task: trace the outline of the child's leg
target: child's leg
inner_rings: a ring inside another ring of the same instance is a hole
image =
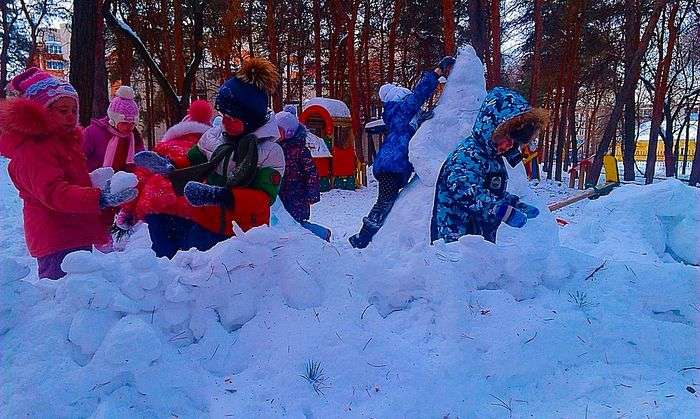
[[[152,247],[157,257],[164,257],[172,258],[180,248],[182,237],[185,233],[183,229],[178,229],[179,220],[187,221],[178,217],[162,214],[147,215],[144,220],[149,229],[149,233],[152,243]]]
[[[385,174],[380,174],[377,178],[379,185],[379,190],[377,200],[367,217],[363,218],[363,225],[360,232],[350,238],[349,240],[352,246],[358,248],[363,248],[367,246],[374,236],[384,223],[394,204],[403,186],[400,175],[396,174],[387,173]]]
[[[317,224],[306,221],[300,221],[300,225],[314,234],[323,240],[329,242],[331,237],[331,231],[325,227]]]
[[[45,278],[55,280],[59,279],[65,276],[67,274],[61,268],[61,263],[67,255],[73,252],[83,250],[93,250],[89,247],[82,248],[78,248],[61,251],[42,257],[37,258],[38,266],[38,274],[39,278]]]

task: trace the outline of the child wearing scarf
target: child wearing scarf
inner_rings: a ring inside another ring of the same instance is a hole
[[[116,171],[132,169],[134,154],[145,149],[143,141],[135,126],[139,118],[139,109],[134,99],[135,95],[133,89],[128,86],[121,86],[112,100],[107,111],[108,116],[98,119],[93,119],[91,124],[85,129],[82,147],[88,162],[88,170],[92,171],[101,167],[111,167]]]

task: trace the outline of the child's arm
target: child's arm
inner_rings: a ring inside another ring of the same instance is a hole
[[[66,180],[61,164],[53,156],[45,155],[39,160],[43,160],[41,170],[13,170],[13,179],[15,179],[30,191],[33,197],[39,201],[45,206],[57,212],[83,214],[96,214],[100,212],[99,202],[101,193],[98,188],[80,186],[70,183]],[[12,160],[16,165],[12,167],[22,166],[21,162]]]
[[[506,192],[501,198],[486,187],[486,162],[477,155],[465,155],[463,160],[453,167],[447,181],[449,191],[445,192],[452,195],[460,204],[465,212],[469,213],[482,224],[497,224],[503,221],[507,221],[508,216],[514,211],[518,200],[517,196]]]
[[[417,84],[411,94],[407,95],[403,100],[399,102],[402,113],[411,116],[416,114],[437,88],[439,77],[435,71],[425,71]]]

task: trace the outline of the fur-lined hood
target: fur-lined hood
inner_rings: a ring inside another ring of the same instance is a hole
[[[169,128],[163,136],[161,141],[167,141],[176,138],[191,134],[196,134],[201,135],[208,131],[212,126],[202,123],[190,120],[179,123]]]
[[[501,87],[496,87],[487,94],[471,132],[474,139],[495,153],[495,148],[491,140],[496,135],[506,135],[513,130],[521,127],[528,123],[534,123],[540,130],[546,126],[549,118],[548,111],[538,108],[532,108],[525,98],[515,91]]]
[[[24,143],[28,141],[46,141],[56,137],[56,135],[52,130],[52,125],[49,114],[45,107],[34,101],[23,98],[14,98],[0,101],[0,155],[8,158],[12,158],[16,149]],[[76,127],[76,134],[79,135],[81,129]]]

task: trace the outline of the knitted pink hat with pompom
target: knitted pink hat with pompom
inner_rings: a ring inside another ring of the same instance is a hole
[[[128,86],[121,86],[117,91],[108,108],[107,112],[111,125],[116,127],[120,122],[137,123],[139,116],[139,109],[137,104],[134,99],[135,95],[134,90]]]
[[[13,78],[8,84],[7,91],[10,96],[20,96],[35,101],[46,107],[50,106],[52,103],[61,98],[67,97],[73,99],[78,103],[78,95],[76,90],[70,83],[60,80],[41,70],[35,67],[32,67]]]

